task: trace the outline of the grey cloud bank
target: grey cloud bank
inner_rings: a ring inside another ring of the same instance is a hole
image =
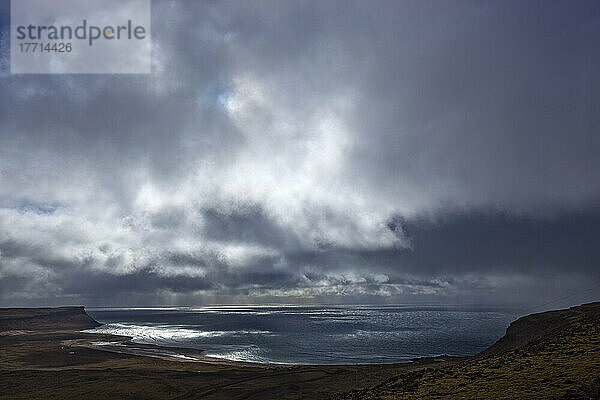
[[[150,76],[0,75],[0,305],[84,303],[88,305],[126,305],[287,302],[461,302],[499,304],[518,302],[536,304],[592,286],[599,278],[600,203],[599,70],[600,9],[597,2],[387,2],[181,2],[153,1],[153,72]],[[6,18],[2,18],[2,65],[8,65]]]

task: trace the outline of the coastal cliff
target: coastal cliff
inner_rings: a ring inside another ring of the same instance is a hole
[[[556,310],[533,314],[522,317],[511,323],[507,330],[505,335],[494,344],[479,354],[479,356],[490,356],[517,349],[544,338],[557,334],[562,330],[579,325],[586,322],[598,322],[600,319],[600,302],[596,302],[573,307],[562,310]]]
[[[0,309],[0,332],[12,330],[33,330],[37,331],[68,330],[81,330],[94,328],[101,325],[87,314],[83,306],[71,306],[67,307],[47,308],[12,308]]]

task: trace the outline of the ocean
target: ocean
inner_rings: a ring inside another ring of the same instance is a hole
[[[514,310],[455,307],[397,305],[399,306],[225,306],[158,308],[86,308],[88,314],[105,325],[89,331],[132,336],[134,342],[167,346],[200,349],[208,356],[237,361],[296,364],[350,364],[406,362],[413,358],[443,355],[464,356],[476,354],[491,345],[503,335],[510,322],[518,316]]]

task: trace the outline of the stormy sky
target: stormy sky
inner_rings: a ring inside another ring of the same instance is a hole
[[[195,305],[217,303],[398,303],[541,304],[566,295],[574,303],[600,298],[600,288],[571,296],[600,282],[600,4],[596,1],[278,1],[152,1],[152,75],[21,75],[9,73],[9,2],[2,0],[0,11],[0,305]]]

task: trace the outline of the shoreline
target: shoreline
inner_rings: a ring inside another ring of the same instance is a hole
[[[237,361],[208,356],[204,354],[204,350],[181,347],[140,343],[134,342],[132,337],[125,336],[121,336],[121,339],[111,340],[89,340],[91,339],[79,340],[71,345],[107,352],[145,357],[152,357],[170,361],[185,362],[194,362],[219,365],[244,366],[268,366],[272,364],[268,363],[261,363]],[[92,335],[105,336],[105,334],[96,334],[89,332],[81,332]],[[279,365],[292,365],[290,364],[276,364]]]
[[[242,362],[206,356],[201,350],[194,349],[134,343],[130,336],[101,333],[82,332],[101,325],[87,315],[83,306],[57,309],[0,309],[0,399],[44,400],[95,399],[99,397],[139,399],[191,399],[202,398],[218,400],[229,399],[297,399],[300,394],[305,398],[326,400],[336,393],[377,384],[396,375],[427,368],[439,368],[459,362],[455,360],[415,360],[400,364],[310,365]]]
[[[443,355],[415,357],[403,362],[378,363],[337,363],[327,364],[305,363],[263,362],[232,360],[224,358],[207,356],[202,349],[159,345],[135,342],[131,336],[111,335],[111,339],[101,340],[104,335],[105,339],[108,334],[81,331],[81,333],[99,336],[98,340],[78,340],[70,345],[121,354],[126,354],[138,356],[151,357],[180,362],[195,362],[220,365],[227,365],[243,367],[262,367],[266,368],[273,367],[336,367],[386,365],[390,366],[415,365],[453,361],[460,361],[473,358],[477,355],[465,356],[457,356]]]
[[[180,346],[170,344],[159,344],[154,341],[150,343],[139,338],[136,340],[135,336],[131,336],[127,333],[99,331],[95,329],[114,324],[121,325],[117,322],[103,323],[97,321],[90,317],[96,325],[94,328],[80,331],[79,333],[97,335],[98,340],[91,340],[79,341],[78,345],[92,349],[120,354],[151,357],[180,362],[195,362],[211,364],[258,367],[266,368],[281,367],[334,367],[338,366],[348,367],[373,366],[377,365],[386,366],[395,366],[418,365],[447,362],[457,362],[475,357],[478,354],[459,355],[437,354],[418,356],[408,356],[388,361],[374,360],[370,362],[364,359],[357,362],[339,360],[339,362],[292,362],[262,360],[258,361],[238,359],[207,355],[208,349]],[[101,340],[100,338],[108,336],[113,340]]]

